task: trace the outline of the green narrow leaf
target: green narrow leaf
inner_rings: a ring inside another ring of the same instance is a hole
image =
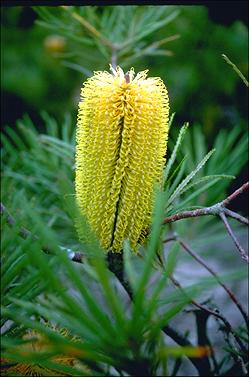
[[[16,153],[16,149],[12,143],[10,142],[9,138],[2,133],[1,134],[1,138],[3,146],[3,152],[8,152],[6,153],[10,156],[7,157],[14,157]]]
[[[144,29],[134,37],[133,42],[133,43],[138,41],[142,39],[153,32],[162,27],[173,21],[179,14],[179,10],[176,10],[162,20],[147,24],[146,30]],[[129,41],[126,42],[126,43],[127,44]]]
[[[72,157],[74,152],[74,149],[72,145],[68,143],[67,143],[62,140],[52,137],[45,135],[41,135],[40,137],[42,141],[45,141],[51,143],[51,145],[60,147],[62,151],[63,150],[67,153]]]
[[[193,178],[206,163],[211,156],[215,151],[215,149],[213,149],[206,155],[193,171],[183,180],[175,190],[168,200],[168,204],[172,203],[182,192],[182,191]]]
[[[19,151],[26,150],[27,148],[23,141],[20,137],[16,131],[11,128],[7,126],[5,129],[7,133],[16,146],[19,150]]]
[[[47,130],[47,134],[56,138],[59,138],[59,128],[57,123],[54,118],[51,117],[47,112],[43,111],[42,110],[41,115],[45,123]]]
[[[20,132],[21,132],[23,137],[26,141],[28,145],[31,149],[35,147],[33,146],[36,146],[36,148],[39,148],[38,138],[38,134],[37,131],[32,128],[27,127],[22,123],[20,123],[18,127],[19,127]],[[37,149],[36,151],[37,154]]]
[[[176,303],[178,304],[172,306],[162,315],[161,315],[157,321],[156,320],[153,326],[152,324],[151,333],[155,335],[154,336],[158,335],[162,328],[173,318],[179,313],[182,312],[183,308],[192,301],[191,300],[191,299],[185,296],[180,300],[180,303]]]
[[[2,314],[7,317],[8,317],[28,329],[32,329],[37,331],[44,335],[46,335],[50,341],[55,343],[56,347],[61,347],[61,348],[65,347],[65,349],[72,347],[79,350],[87,353],[87,358],[94,360],[98,359],[103,362],[110,363],[111,358],[107,356],[103,353],[101,354],[96,352],[96,348],[93,343],[93,345],[91,345],[84,340],[83,339],[84,343],[73,342],[64,336],[38,321],[32,320],[31,318],[23,316],[23,312],[13,311],[7,308],[1,308]]]
[[[52,267],[52,265],[55,265],[55,260],[51,258],[48,263],[44,258],[44,256],[40,250],[37,250],[35,260],[38,266],[43,274],[45,279],[49,279],[50,285],[53,285],[55,291],[59,293],[65,302],[66,303],[67,303],[69,308],[73,306],[75,313],[77,313],[83,317],[84,314],[82,308],[68,295],[64,292],[64,290],[63,286],[59,280],[58,280],[54,274]],[[38,220],[38,219],[37,215],[35,219],[39,226],[40,234],[43,227],[42,221]],[[58,254],[62,259],[62,253],[57,251],[57,256],[58,258]],[[33,246],[32,254],[34,254],[34,248]],[[85,321],[87,321],[87,317],[85,315]],[[75,279],[75,274],[74,276],[74,281],[78,281],[76,280]],[[99,319],[95,322],[99,323]],[[96,327],[95,331],[98,331]],[[47,228],[46,230],[45,229],[47,235]],[[51,243],[51,248],[52,246],[52,241]],[[55,250],[56,253],[56,247],[54,250]],[[90,322],[88,321],[89,322],[89,326],[90,326]],[[29,253],[29,249],[28,247],[28,251]],[[70,268],[69,264],[68,267]],[[93,322],[92,325],[93,327]]]
[[[174,113],[176,112],[172,113],[169,119],[169,123],[168,126],[169,130],[170,130],[173,123],[174,119],[176,113]]]
[[[86,220],[81,214],[78,209],[76,215],[77,216],[76,221],[80,230],[81,234],[89,235],[89,240],[87,244],[83,246],[87,249],[88,257],[98,276],[100,285],[102,289],[107,302],[112,311],[120,330],[120,336],[122,335],[124,326],[124,309],[120,303],[119,299],[115,293],[111,284],[111,279],[112,275],[108,268],[106,264],[105,257],[105,251],[101,247],[98,240]]]
[[[182,192],[183,194],[186,190],[187,191],[195,186],[200,184],[201,183],[208,181],[224,179],[235,179],[235,176],[231,175],[220,174],[216,175],[208,175],[200,178],[195,181],[191,184],[186,187],[188,188],[183,189]]]
[[[176,290],[169,294],[164,298],[160,300],[160,304],[170,304],[187,296],[192,299],[195,299],[204,292],[212,288],[218,284],[217,278],[213,276],[202,276],[197,283],[194,283],[184,287],[184,293],[179,290]],[[224,283],[228,282],[228,283],[245,278],[248,276],[247,268],[241,268],[237,270],[232,272],[221,274],[219,275],[219,279]]]
[[[205,156],[207,152],[206,150],[206,146],[205,142],[204,135],[199,125],[195,125],[195,126],[193,129],[193,139],[195,154],[195,161],[199,161]]]
[[[172,167],[175,161],[177,154],[177,153],[182,142],[185,134],[189,126],[189,123],[185,123],[180,130],[175,146],[169,160],[166,165],[166,167],[164,173],[164,182],[166,182]],[[171,120],[172,123],[174,116],[174,114],[173,113]]]
[[[180,248],[179,247],[179,243],[177,240],[172,246],[168,252],[165,265],[165,270],[162,270],[162,276],[159,280],[157,284],[155,285],[153,293],[147,305],[146,306],[146,317],[150,318],[153,313],[157,308],[158,304],[157,302],[160,292],[161,294],[162,289],[164,289],[167,284],[168,278],[172,275],[176,265],[178,253]]]
[[[132,260],[131,262],[132,255],[132,251],[130,247],[129,242],[128,240],[125,240],[123,244],[124,258],[124,268],[127,275],[129,281],[131,285],[134,292],[136,291],[139,277],[138,276],[136,271],[133,267]]]
[[[133,317],[132,315],[131,327],[132,331],[136,332],[142,324],[141,316],[143,315],[146,285],[148,284],[151,274],[153,267],[153,261],[159,246],[160,239],[160,235],[162,230],[162,222],[164,217],[164,213],[165,203],[168,196],[163,192],[157,191],[152,223],[152,227],[145,257],[145,262],[141,276],[138,282],[137,290],[135,293],[134,298]]]
[[[101,283],[101,286],[105,295],[107,301],[110,306],[115,317],[117,322],[117,326],[119,327],[120,335],[121,337],[124,330],[124,309],[121,307],[123,306],[120,302],[120,301],[116,295],[111,285],[111,274],[102,258],[95,258],[92,262],[95,267]],[[102,249],[101,252],[103,252]]]
[[[243,74],[241,72],[237,66],[233,63],[231,61],[225,54],[222,54],[222,56],[226,62],[230,65],[231,65],[234,70],[242,80],[245,84],[248,88],[249,86],[249,84],[247,80]]]
[[[187,156],[184,156],[180,163],[179,163],[177,167],[169,178],[168,180],[169,184],[169,187],[168,192],[169,196],[172,194],[178,185],[182,178],[185,172],[186,164],[187,160]],[[173,179],[174,177],[176,175],[176,177],[174,180]],[[171,182],[173,180],[173,183],[171,185]],[[166,186],[167,188],[167,185]],[[177,173],[177,175],[176,174]]]
[[[2,276],[1,281],[2,286],[6,288],[13,280],[17,278],[18,274],[25,266],[27,262],[25,256],[21,255],[15,260],[15,261],[9,270]]]
[[[76,63],[71,62],[66,60],[62,60],[61,63],[63,65],[66,67],[73,69],[85,75],[87,78],[92,76],[92,72],[83,66]]]
[[[117,336],[111,323],[107,316],[103,312],[99,307],[90,293],[82,280],[79,270],[73,266],[72,261],[68,260],[68,256],[64,253],[57,256],[63,264],[67,272],[69,278],[74,285],[81,294],[90,312],[92,317],[95,318],[98,323],[102,325],[103,332],[113,336]]]
[[[180,202],[181,207],[180,208],[176,207],[176,212],[178,212],[184,210],[185,210],[185,208],[186,204],[193,200],[193,199],[197,197],[202,193],[206,191],[220,180],[218,178],[211,181],[210,181],[204,185],[200,188],[196,190],[191,194],[184,200]]]

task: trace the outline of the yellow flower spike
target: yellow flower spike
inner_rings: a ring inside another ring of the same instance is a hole
[[[114,252],[121,252],[124,239],[128,239],[133,249],[136,250],[137,245],[143,241],[150,224],[154,198],[154,189],[156,184],[161,183],[166,151],[168,134],[169,102],[167,90],[163,82],[159,77],[147,78],[147,71],[140,72],[136,76],[133,68],[125,74],[119,66],[115,69],[111,67],[111,73],[98,71],[84,83],[81,93],[82,97],[79,106],[76,140],[76,197],[80,209],[99,239],[104,249]]]
[[[23,337],[24,340],[30,340],[30,342],[19,345],[16,346],[7,350],[9,354],[13,353],[24,359],[24,361],[20,362],[15,361],[15,359],[1,359],[1,367],[4,371],[4,376],[68,376],[68,373],[42,366],[37,362],[32,362],[29,358],[36,353],[37,356],[43,353],[54,351],[54,347],[45,336],[35,331],[28,331]],[[84,351],[80,351],[76,347],[74,348],[72,343],[71,347],[62,345],[63,352],[62,352],[51,357],[47,356],[47,360],[63,366],[69,366],[75,368],[76,371],[81,372],[90,372],[89,368],[77,360],[77,357],[82,359],[85,356]],[[72,337],[65,329],[55,329],[54,330],[64,337],[74,341],[78,340],[76,336]]]

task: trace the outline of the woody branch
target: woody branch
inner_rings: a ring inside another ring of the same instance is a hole
[[[225,207],[233,200],[246,191],[249,187],[249,181],[242,185],[242,186],[221,202],[217,203],[212,206],[190,211],[185,211],[177,213],[171,216],[164,219],[163,224],[167,224],[175,222],[184,219],[197,217],[209,215],[219,216],[223,222],[228,233],[232,239],[238,250],[241,257],[245,262],[249,263],[249,258],[242,246],[240,244],[237,238],[227,220],[227,216],[233,218],[238,221],[246,225],[249,225],[249,220],[235,212],[228,209]]]

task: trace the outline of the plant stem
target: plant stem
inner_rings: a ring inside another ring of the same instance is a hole
[[[242,80],[245,84],[248,88],[249,86],[249,84],[247,80],[235,64],[231,62],[231,60],[224,54],[222,54],[222,56],[226,62],[230,65],[231,65],[234,70]]]
[[[68,11],[73,18],[75,19],[82,25],[95,37],[99,39],[105,45],[112,49],[113,47],[113,45],[107,38],[103,37],[101,33],[91,24],[83,17],[76,13],[69,10],[68,6],[61,6],[64,10]]]
[[[224,324],[228,332],[230,332],[234,337],[241,349],[246,355],[247,351],[245,347],[236,333],[234,332],[232,327],[228,320],[217,311],[212,310],[202,305],[194,300],[190,298],[191,303],[199,309],[209,315],[211,315],[221,320]],[[182,286],[180,284],[173,276],[171,276],[171,280],[175,286],[179,288],[188,299],[189,297]]]
[[[233,218],[246,225],[249,225],[249,220],[244,217],[234,212],[222,207],[219,203],[209,207],[203,208],[190,211],[186,211],[180,212],[169,217],[165,219],[164,218],[163,224],[166,224],[178,221],[182,219],[197,217],[209,215],[213,215],[216,216],[223,212],[227,214],[229,216]]]
[[[236,246],[239,251],[241,258],[247,262],[248,263],[249,263],[249,259],[248,256],[245,251],[240,244],[231,227],[230,226],[224,213],[221,212],[220,215],[221,218],[227,230],[227,231],[233,240]]]
[[[242,216],[237,213],[226,208],[224,208],[223,212],[228,216],[237,220],[242,223],[246,225],[249,225],[249,223],[248,219]]]
[[[212,206],[194,210],[190,211],[186,211],[180,212],[164,219],[163,224],[167,224],[183,219],[196,217],[208,215],[212,215],[219,216],[222,212],[229,216],[246,225],[249,225],[249,220],[246,218],[226,208],[225,207],[233,200],[239,195],[248,190],[249,186],[249,181],[242,185],[242,186],[221,202],[217,203]]]
[[[200,264],[213,276],[214,276],[216,280],[223,288],[237,307],[241,313],[246,323],[247,327],[248,328],[249,328],[249,324],[248,317],[244,309],[237,299],[233,293],[220,279],[216,272],[205,263],[202,258],[195,253],[184,241],[180,240],[177,238],[180,244],[185,251],[190,255]]]
[[[182,335],[180,334],[171,327],[167,325],[162,328],[162,331],[172,339],[179,345],[183,347],[193,347],[192,343]],[[194,358],[192,357],[188,357],[188,358],[198,371],[200,376],[206,376],[206,370],[207,364],[206,357],[201,359]]]
[[[4,203],[0,203],[0,212],[2,216],[4,216],[6,221],[9,226],[14,227],[18,224],[17,223],[13,216],[11,216],[6,208],[3,204]],[[68,249],[64,247],[60,247],[61,250],[66,250],[70,259],[75,262],[79,263],[83,263],[84,254],[83,256],[83,254],[79,252],[75,252],[70,249]],[[39,241],[39,238],[35,235],[32,234],[29,230],[24,227],[20,227],[18,233],[21,237],[21,238],[26,239],[30,237],[35,241]],[[52,250],[47,246],[43,246],[42,245],[41,250],[47,254],[54,254]]]
[[[249,182],[247,182],[243,184],[239,189],[235,190],[232,194],[222,201],[223,205],[226,206],[239,195],[246,191],[247,189],[248,191],[249,186]]]

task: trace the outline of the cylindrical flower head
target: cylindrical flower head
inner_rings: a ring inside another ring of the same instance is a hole
[[[104,249],[115,252],[121,252],[123,241],[127,238],[135,251],[137,245],[143,241],[150,225],[153,206],[155,185],[161,183],[166,151],[168,132],[169,102],[166,88],[163,82],[159,77],[147,78],[147,71],[140,72],[136,76],[132,68],[126,75],[119,66],[115,70],[111,67],[112,74],[105,71],[95,72],[93,76],[85,82],[81,92],[82,97],[79,106],[76,140],[76,197],[80,210],[99,239]]]

